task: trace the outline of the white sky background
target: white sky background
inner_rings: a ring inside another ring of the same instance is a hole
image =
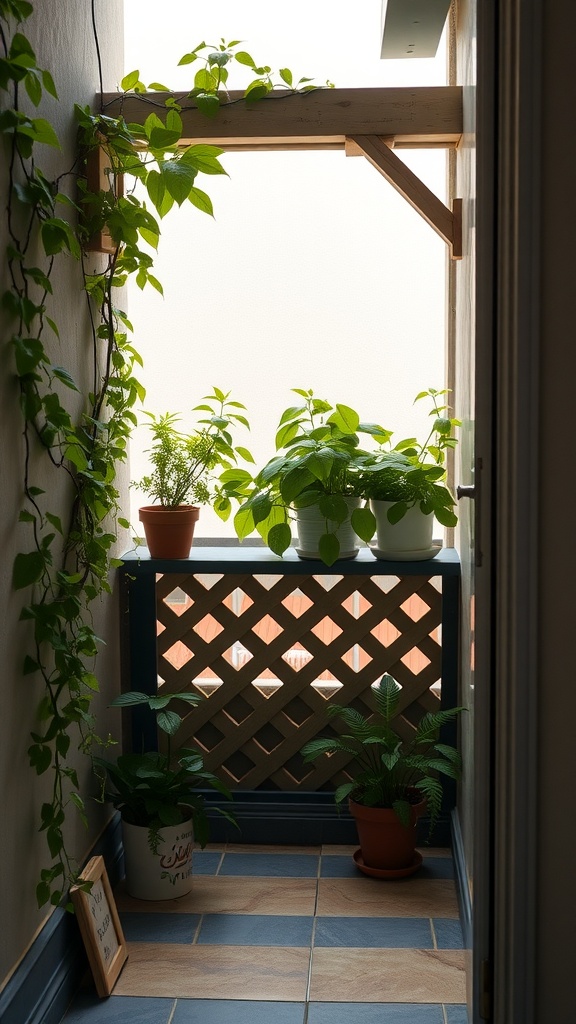
[[[149,287],[142,293],[132,284],[127,308],[135,329],[135,342],[146,363],[139,375],[147,389],[146,410],[182,413],[182,425],[192,427],[196,420],[190,410],[216,385],[246,405],[253,430],[238,432],[237,443],[252,448],[259,468],[274,455],[274,433],[282,410],[298,401],[291,387],[312,388],[319,397],[353,406],[362,418],[394,430],[396,438],[424,433],[429,423],[423,404],[411,405],[418,390],[444,386],[445,244],[364,158],[346,158],[343,152],[224,154],[221,160],[231,177],[199,176],[196,183],[213,198],[214,220],[186,203],[165,217],[154,272],[164,286],[164,299]],[[171,0],[159,19],[157,0],[125,0],[125,71],[139,68],[143,82],[159,81],[178,91],[190,88],[197,65],[177,67],[179,58],[204,40],[239,39],[256,61],[343,87],[446,84],[444,44],[434,60],[380,60],[381,0],[292,0],[282,5],[266,0]],[[445,198],[445,151],[397,152],[440,198]],[[131,443],[131,477],[137,480],[145,470],[149,431],[139,427]],[[211,510],[203,510],[197,531],[200,536],[234,535],[231,521],[223,525]],[[250,80],[250,71],[237,65],[231,69],[229,88],[243,88]],[[134,491],[131,522],[136,526],[141,495]]]

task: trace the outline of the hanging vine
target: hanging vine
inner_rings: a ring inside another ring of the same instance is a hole
[[[45,833],[50,859],[37,885],[37,904],[60,904],[78,871],[65,843],[64,824],[70,807],[86,822],[85,802],[70,754],[77,748],[87,754],[100,744],[91,704],[100,687],[94,670],[100,642],[93,628],[91,609],[96,600],[110,593],[110,571],[121,563],[111,555],[117,539],[116,524],[127,529],[116,481],[118,467],[126,460],[129,435],[136,422],[135,408],[145,395],[136,375],[142,360],[131,340],[132,325],[115,300],[116,291],[133,275],[139,287],[163,288],[151,271],[160,235],[159,221],[174,207],[189,201],[204,213],[212,214],[212,200],[196,183],[198,175],[226,174],[219,160],[222,150],[206,145],[180,148],[182,103],[190,103],[211,117],[228,98],[225,92],[231,61],[244,66],[254,75],[243,94],[250,101],[264,98],[274,87],[293,92],[316,88],[306,77],[294,84],[290,69],[281,69],[276,83],[268,66],[259,66],[237,41],[210,46],[203,43],[182,57],[180,65],[199,64],[191,91],[178,99],[161,83],[152,83],[147,90],[170,95],[150,100],[136,70],[122,79],[121,90],[138,94],[151,111],[141,125],[78,106],[79,158],[55,176],[44,173],[36,159],[42,147],[61,148],[51,121],[27,113],[47,96],[59,100],[52,72],[41,67],[22,27],[34,11],[30,0],[0,0],[0,128],[8,169],[6,269],[8,285],[0,300],[10,322],[9,343],[22,416],[23,462],[21,522],[29,526],[29,542],[13,563],[13,588],[27,594],[20,618],[31,625],[32,646],[23,661],[23,675],[40,678],[43,691],[28,753],[31,766],[38,775],[51,774],[51,795],[41,807],[40,829]],[[85,355],[93,377],[84,394],[70,371],[54,362],[51,353],[59,334],[58,324],[48,313],[59,305],[53,282],[56,262],[66,257],[79,262],[87,298],[91,332],[91,353]],[[103,270],[89,273],[85,254],[92,239],[105,231],[112,242]],[[89,188],[86,167],[96,149],[104,149],[109,167],[105,188]],[[50,510],[51,493],[69,494],[65,517]],[[49,486],[39,487],[38,456],[54,476]],[[66,182],[78,179],[80,202],[65,190]],[[146,200],[124,185],[122,181],[143,184]]]

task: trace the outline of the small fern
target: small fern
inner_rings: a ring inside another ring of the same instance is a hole
[[[328,716],[342,723],[345,730],[339,735],[311,740],[302,750],[303,761],[308,764],[319,757],[338,753],[351,755],[346,769],[354,776],[353,780],[340,786],[334,793],[337,804],[350,797],[364,806],[394,808],[401,821],[407,825],[410,818],[410,808],[417,792],[426,799],[431,831],[441,811],[442,787],[438,775],[458,780],[461,772],[461,758],[457,749],[439,740],[441,727],[453,720],[464,709],[460,707],[425,713],[411,739],[405,742],[393,729],[392,722],[398,711],[401,688],[391,675],[385,674],[373,692],[376,713],[368,718],[353,708],[331,704],[327,710]]]

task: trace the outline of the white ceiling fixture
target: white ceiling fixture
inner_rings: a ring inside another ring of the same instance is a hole
[[[382,42],[381,55],[382,59],[425,58],[435,56],[450,6],[451,0],[382,0]]]

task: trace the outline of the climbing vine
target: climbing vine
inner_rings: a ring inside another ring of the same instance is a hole
[[[252,77],[243,94],[247,101],[260,100],[278,86],[292,92],[315,88],[310,79],[293,80],[292,71],[283,67],[276,83],[270,67],[258,65],[237,41],[210,46],[204,42],[183,56],[179,64],[196,66],[191,92],[178,98],[159,82],[144,86],[137,70],[124,77],[120,90],[140,96],[148,116],[138,124],[76,106],[80,147],[74,164],[55,175],[43,172],[37,155],[48,147],[58,153],[61,146],[51,121],[32,115],[46,96],[58,101],[57,86],[50,71],[41,67],[23,28],[34,9],[29,0],[0,0],[0,129],[8,170],[6,270],[8,286],[0,299],[10,324],[9,342],[22,419],[23,458],[21,522],[29,529],[27,547],[15,556],[12,587],[26,596],[20,618],[30,624],[32,641],[22,667],[23,676],[41,679],[42,695],[28,753],[31,766],[38,775],[51,774],[50,796],[41,807],[40,829],[45,833],[50,861],[42,870],[37,889],[38,904],[60,904],[78,871],[65,843],[64,824],[71,807],[86,821],[86,809],[71,755],[76,748],[88,754],[101,743],[91,706],[100,686],[94,669],[100,643],[93,626],[92,609],[96,601],[110,592],[110,572],[121,563],[111,555],[117,540],[116,524],[127,529],[120,505],[116,470],[126,460],[128,441],[144,391],[137,375],[141,359],[131,339],[132,324],[117,303],[117,291],[132,275],[139,287],[163,288],[151,270],[160,235],[159,221],[176,205],[189,201],[203,213],[212,214],[212,200],[197,184],[198,175],[224,174],[218,147],[203,145],[181,147],[183,105],[192,105],[212,117],[225,102],[229,67],[234,62],[248,69]],[[91,327],[90,382],[86,389],[51,355],[59,340],[59,326],[49,313],[58,308],[54,268],[62,258],[79,262]],[[104,231],[112,242],[102,270],[89,270],[86,253]],[[86,170],[97,149],[104,151],[108,170],[104,188],[93,188]],[[52,494],[69,494],[66,515],[56,514],[49,506]],[[138,182],[144,187],[145,199],[133,189]]]

